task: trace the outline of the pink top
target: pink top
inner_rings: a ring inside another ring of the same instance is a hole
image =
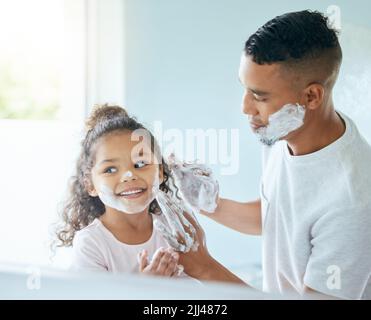
[[[72,269],[78,271],[86,270],[95,271],[107,271],[117,273],[124,272],[135,273],[139,273],[139,264],[137,258],[138,253],[144,249],[147,250],[149,258],[153,256],[156,250],[161,247],[167,248],[169,245],[158,230],[154,226],[151,237],[144,243],[134,245],[121,242],[105,227],[99,219],[95,219],[91,224],[76,233],[73,242],[73,256]],[[188,277],[184,272],[180,277]]]

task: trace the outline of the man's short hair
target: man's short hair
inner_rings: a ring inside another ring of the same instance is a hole
[[[334,73],[337,75],[342,59],[342,51],[338,39],[338,32],[330,26],[328,19],[321,12],[305,10],[303,11],[287,13],[276,17],[265,24],[249,37],[245,44],[244,50],[246,55],[251,56],[254,62],[261,65],[264,64],[281,63],[288,66],[295,67],[303,67],[307,66],[313,68],[317,67],[326,69],[330,77]]]

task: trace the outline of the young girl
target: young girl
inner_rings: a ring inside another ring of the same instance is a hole
[[[102,105],[95,108],[86,123],[86,134],[81,144],[82,148],[77,164],[76,175],[72,177],[72,184],[69,197],[63,210],[64,227],[57,234],[62,246],[73,246],[73,259],[72,268],[76,270],[100,270],[114,272],[139,272],[172,277],[178,273],[179,268],[177,264],[179,255],[170,248],[161,234],[153,226],[154,221],[161,210],[155,198],[155,190],[159,189],[171,195],[173,194],[169,184],[169,170],[162,157],[158,157],[159,149],[154,137],[144,126],[128,115],[125,110],[117,106]],[[139,141],[132,141],[133,133],[140,129],[149,135],[151,141],[147,142],[148,148],[137,148]]]

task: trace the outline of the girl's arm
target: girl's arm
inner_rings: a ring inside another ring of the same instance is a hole
[[[261,225],[261,199],[255,201],[244,203],[239,202],[227,199],[220,198],[216,209],[214,213],[208,213],[204,211],[201,211],[202,214],[215,221],[227,227],[245,234],[256,235],[261,235],[262,226]]]

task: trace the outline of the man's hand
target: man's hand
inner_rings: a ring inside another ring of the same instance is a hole
[[[204,231],[198,223],[195,217],[191,214],[184,211],[180,205],[176,203],[165,193],[161,191],[155,196],[162,210],[162,214],[158,216],[165,220],[163,224],[157,217],[154,223],[155,227],[159,229],[171,246],[176,250],[181,251],[179,262],[184,267],[184,271],[190,276],[199,280],[219,281],[232,282],[246,285],[243,281],[236,276],[211,257],[207,249]]]
[[[183,252],[187,252],[190,250],[196,250],[198,245],[197,241],[195,239],[196,231],[191,223],[185,218],[184,213],[185,212],[183,204],[170,196],[166,193],[160,190],[156,193],[156,199],[161,209],[161,214],[156,216],[154,223],[155,228],[159,230],[171,247],[177,251]]]
[[[172,153],[168,159],[168,164],[174,178],[176,184],[179,188],[180,193],[183,199],[196,211],[204,211],[208,213],[213,213],[217,207],[219,196],[219,185],[217,180],[213,176],[211,169],[202,164],[178,161]]]
[[[197,221],[188,213],[184,212],[185,218],[190,222],[193,227],[195,231],[195,241],[198,243],[197,250],[191,250],[185,253],[180,253],[179,263],[184,267],[184,271],[190,276],[200,280],[206,278],[207,276],[206,274],[209,268],[210,264],[212,264],[214,260],[209,253],[206,244],[206,239],[204,231]]]
[[[199,244],[196,250],[190,251],[186,253],[180,253],[179,261],[182,265],[186,274],[201,281],[216,281],[229,282],[248,286],[244,281],[239,278],[223,266],[210,255],[207,248],[205,234],[203,229],[191,215],[185,212],[184,214],[186,219],[191,223],[196,232],[196,240]]]
[[[167,194],[161,191],[158,191],[156,198],[161,208],[162,213],[154,220],[154,227],[159,230],[172,248],[177,251],[188,254],[182,255],[181,265],[185,268],[185,272],[192,277],[199,279],[203,277],[203,271],[208,269],[209,262],[213,260],[209,254],[207,249],[204,231],[198,223],[195,217],[185,211],[181,204]],[[182,265],[183,261],[186,265]]]

